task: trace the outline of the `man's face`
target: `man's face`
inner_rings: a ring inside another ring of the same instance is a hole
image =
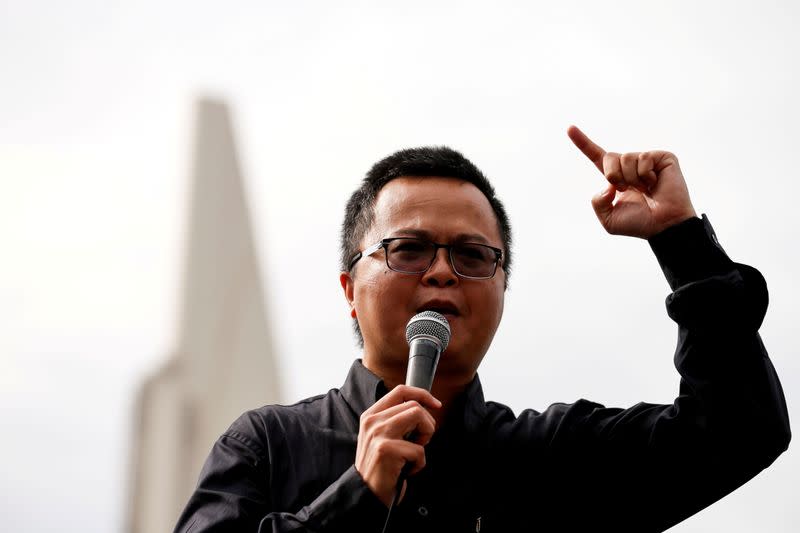
[[[425,309],[444,310],[452,331],[450,344],[440,359],[437,376],[444,374],[471,379],[490,344],[502,315],[504,299],[505,272],[499,266],[493,278],[480,280],[466,279],[456,275],[450,263],[447,250],[439,249],[433,264],[427,272],[420,274],[406,274],[393,271],[387,267],[384,249],[361,259],[350,274],[343,274],[341,280],[347,298],[356,314],[364,340],[364,364],[386,379],[404,377],[408,354],[404,328],[411,317]],[[496,217],[486,197],[473,184],[453,178],[429,177],[401,177],[391,181],[381,189],[376,200],[374,223],[361,243],[360,250],[389,237],[421,237],[437,243],[477,242],[503,249]]]

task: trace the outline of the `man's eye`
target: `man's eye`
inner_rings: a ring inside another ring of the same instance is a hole
[[[422,253],[426,251],[428,247],[424,243],[420,242],[408,241],[396,241],[393,246],[392,249],[393,252],[406,253],[406,254],[413,253]]]
[[[457,256],[466,260],[477,261],[489,261],[488,250],[478,246],[459,246],[454,250]]]

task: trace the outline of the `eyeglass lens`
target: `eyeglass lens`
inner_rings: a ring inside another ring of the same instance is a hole
[[[436,247],[433,243],[424,240],[411,238],[400,238],[387,243],[386,249],[388,265],[391,269],[409,273],[418,273],[426,271],[435,259]],[[458,274],[470,277],[491,277],[494,272],[497,259],[495,252],[490,247],[477,244],[465,243],[451,246],[450,256],[453,267]]]

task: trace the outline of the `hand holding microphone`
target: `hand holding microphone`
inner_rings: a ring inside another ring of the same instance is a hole
[[[430,441],[435,430],[435,421],[428,409],[439,409],[442,403],[429,393],[440,354],[446,349],[450,335],[450,329],[444,315],[430,311],[425,311],[416,315],[409,321],[406,332],[410,348],[406,385],[398,385],[361,415],[355,463],[355,467],[373,493],[388,507],[394,498],[396,485],[407,463],[411,465],[408,474],[413,475],[425,466],[424,446]],[[409,435],[413,435],[413,440],[405,440]]]

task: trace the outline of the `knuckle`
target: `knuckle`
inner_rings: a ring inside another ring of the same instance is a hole
[[[427,414],[427,410],[419,404],[420,403],[415,402],[415,405],[411,406],[410,410],[411,410],[415,418],[419,417],[424,419],[426,414]]]
[[[621,169],[621,165],[618,159],[611,161],[606,161],[604,164],[604,174],[608,179],[616,177],[620,177]]]
[[[385,457],[389,455],[391,450],[391,446],[389,441],[385,439],[378,439],[373,446],[374,453],[378,457]]]
[[[415,455],[416,455],[415,461],[420,467],[425,466],[426,462],[426,457],[424,449],[422,446],[419,446],[416,451]]]
[[[374,424],[374,425],[371,429],[372,433],[376,435],[386,435],[388,431],[389,431],[391,427],[391,423],[387,420],[383,420]]]
[[[416,388],[409,385],[403,384],[399,384],[394,390],[398,390],[401,395],[405,396],[410,395],[414,395]]]
[[[672,160],[677,161],[678,159],[677,155],[671,151],[663,150],[654,150],[654,156],[661,160]]]
[[[426,430],[421,432],[420,438],[418,441],[419,444],[425,445],[431,440],[433,436],[435,431],[434,428],[431,427]]]
[[[360,417],[360,424],[362,428],[368,428],[374,425],[375,417],[374,413],[363,412]]]

